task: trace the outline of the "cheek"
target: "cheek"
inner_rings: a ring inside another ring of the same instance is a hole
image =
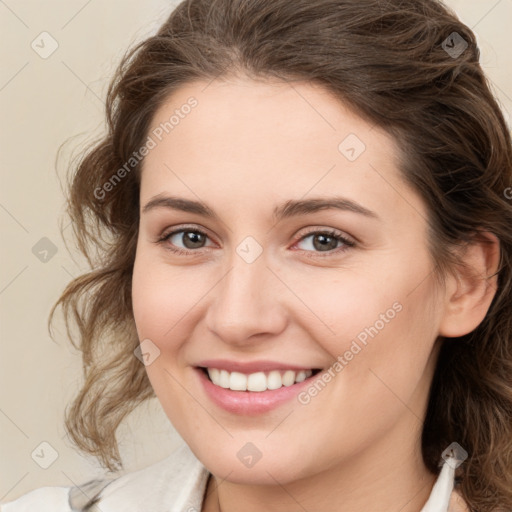
[[[166,263],[159,257],[143,250],[137,254],[134,267],[132,283],[132,298],[134,318],[138,335],[140,341],[148,340],[157,347],[153,350],[160,355],[146,368],[147,374],[160,400],[166,402],[165,409],[170,415],[181,402],[182,391],[176,379],[183,385],[188,385],[183,379],[187,379],[191,376],[182,373],[189,363],[187,358],[189,342],[205,314],[205,306],[209,291],[218,279],[218,274],[211,275],[211,270],[200,271],[193,267],[173,266]]]
[[[135,323],[140,341],[150,340],[158,349],[151,349],[154,359],[145,368],[153,389],[173,425],[180,430],[199,428],[195,418],[182,413],[187,410],[187,394],[183,392],[183,386],[187,387],[182,374],[176,370],[186,364],[182,359],[181,347],[195,321],[190,313],[198,299],[195,292],[195,285],[190,283],[191,273],[185,270],[163,265],[142,249],[137,254],[134,266],[132,282],[132,300]]]
[[[374,417],[374,421],[382,428],[391,424],[408,409],[420,417],[424,406],[423,400],[428,390],[432,348],[437,336],[438,312],[433,303],[431,286],[427,283],[410,294],[410,286],[397,287],[394,293],[356,302],[360,310],[354,305],[349,306],[352,316],[347,316],[345,322],[346,332],[342,320],[338,323],[339,331],[345,333],[329,346],[329,352],[337,358],[337,375],[335,387],[337,400],[349,406],[354,419],[364,423],[369,410]]]
[[[159,346],[164,338],[169,338],[180,325],[187,322],[187,316],[201,296],[201,290],[199,277],[189,270],[181,268],[174,268],[152,258],[142,249],[137,254],[134,266],[132,282],[132,298],[134,317],[140,339],[150,338]]]
[[[340,271],[331,270],[322,276],[320,272],[299,278],[289,273],[287,282],[297,283],[293,291],[310,307],[301,314],[294,315],[294,320],[332,357],[332,361],[338,361],[334,373],[344,375],[335,386],[341,395],[352,394],[362,403],[372,401],[376,405],[387,392],[384,384],[378,380],[377,374],[404,398],[413,390],[424,372],[436,337],[440,311],[435,302],[435,285],[432,278],[417,277],[429,275],[429,261],[427,256],[417,255],[413,267],[411,262],[390,257],[371,268],[360,269],[356,272],[348,270]]]
[[[293,315],[293,322],[300,324],[303,331],[309,333],[310,338],[321,345],[331,356],[336,357],[350,349],[352,341],[357,339],[364,343],[376,329],[380,333],[390,329],[391,323],[400,322],[400,312],[405,306],[405,299],[408,289],[407,278],[401,274],[395,273],[383,278],[386,266],[382,264],[372,268],[366,268],[356,271],[348,269],[331,269],[319,270],[305,275],[291,272],[283,273],[283,281],[293,284],[292,291],[300,300],[295,300]]]

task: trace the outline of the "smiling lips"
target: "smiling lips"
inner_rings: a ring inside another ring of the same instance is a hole
[[[250,416],[263,414],[281,405],[294,399],[301,390],[308,385],[320,369],[296,366],[285,363],[280,363],[269,361],[241,362],[218,360],[201,361],[195,370],[204,391],[211,401],[219,407],[232,414]]]
[[[199,367],[209,378],[212,383],[219,387],[236,391],[242,391],[261,392],[269,390],[277,390],[284,386],[288,387],[301,382],[319,372],[320,370],[312,368],[307,368],[269,361],[251,362],[240,362],[223,360],[202,361]]]

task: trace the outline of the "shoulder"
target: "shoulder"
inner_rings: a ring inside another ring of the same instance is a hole
[[[105,488],[100,505],[102,512],[112,512],[116,511],[131,512],[144,512],[150,510],[161,510],[163,506],[173,504],[173,511],[200,510],[209,474],[207,470],[195,456],[185,443],[166,458],[150,466],[123,476],[115,480]]]
[[[10,502],[0,504],[0,512],[17,512],[34,511],[36,504],[38,512],[70,512],[79,511],[85,509],[98,501],[101,491],[113,481],[112,479],[95,479],[76,486],[46,486],[33,490]]]
[[[68,498],[70,487],[41,487],[25,494],[13,501],[0,504],[0,512],[32,512],[36,510],[39,512],[68,512],[71,510],[68,503]]]
[[[173,511],[200,510],[209,472],[198,460],[187,445],[183,445],[166,458],[142,469],[127,473],[114,479],[97,480],[74,487],[43,487],[30,492],[11,502],[0,505],[0,512],[34,512],[68,512],[84,510],[93,503],[97,503],[102,512],[141,512],[149,510],[159,510],[165,505],[173,505]]]

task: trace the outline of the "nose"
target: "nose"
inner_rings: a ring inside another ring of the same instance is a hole
[[[257,338],[261,340],[272,338],[279,335],[285,329],[287,318],[283,302],[284,286],[269,268],[263,254],[252,263],[248,263],[234,253],[231,266],[227,273],[212,291],[210,304],[206,316],[206,324],[211,331],[226,343],[241,346],[254,343]]]

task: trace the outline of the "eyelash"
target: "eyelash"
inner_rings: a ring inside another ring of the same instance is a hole
[[[324,252],[316,251],[301,250],[308,257],[316,258],[317,257],[328,257],[342,253],[351,248],[357,246],[355,242],[343,236],[339,233],[333,230],[319,230],[306,233],[295,243],[297,243],[312,235],[327,235],[344,244],[345,247],[339,248]],[[208,238],[208,235],[202,230],[195,228],[181,228],[163,235],[155,242],[158,244],[163,244],[169,240],[174,235],[178,233],[191,232],[201,234]],[[186,250],[168,245],[166,249],[176,254],[187,256],[199,251],[195,250]]]

